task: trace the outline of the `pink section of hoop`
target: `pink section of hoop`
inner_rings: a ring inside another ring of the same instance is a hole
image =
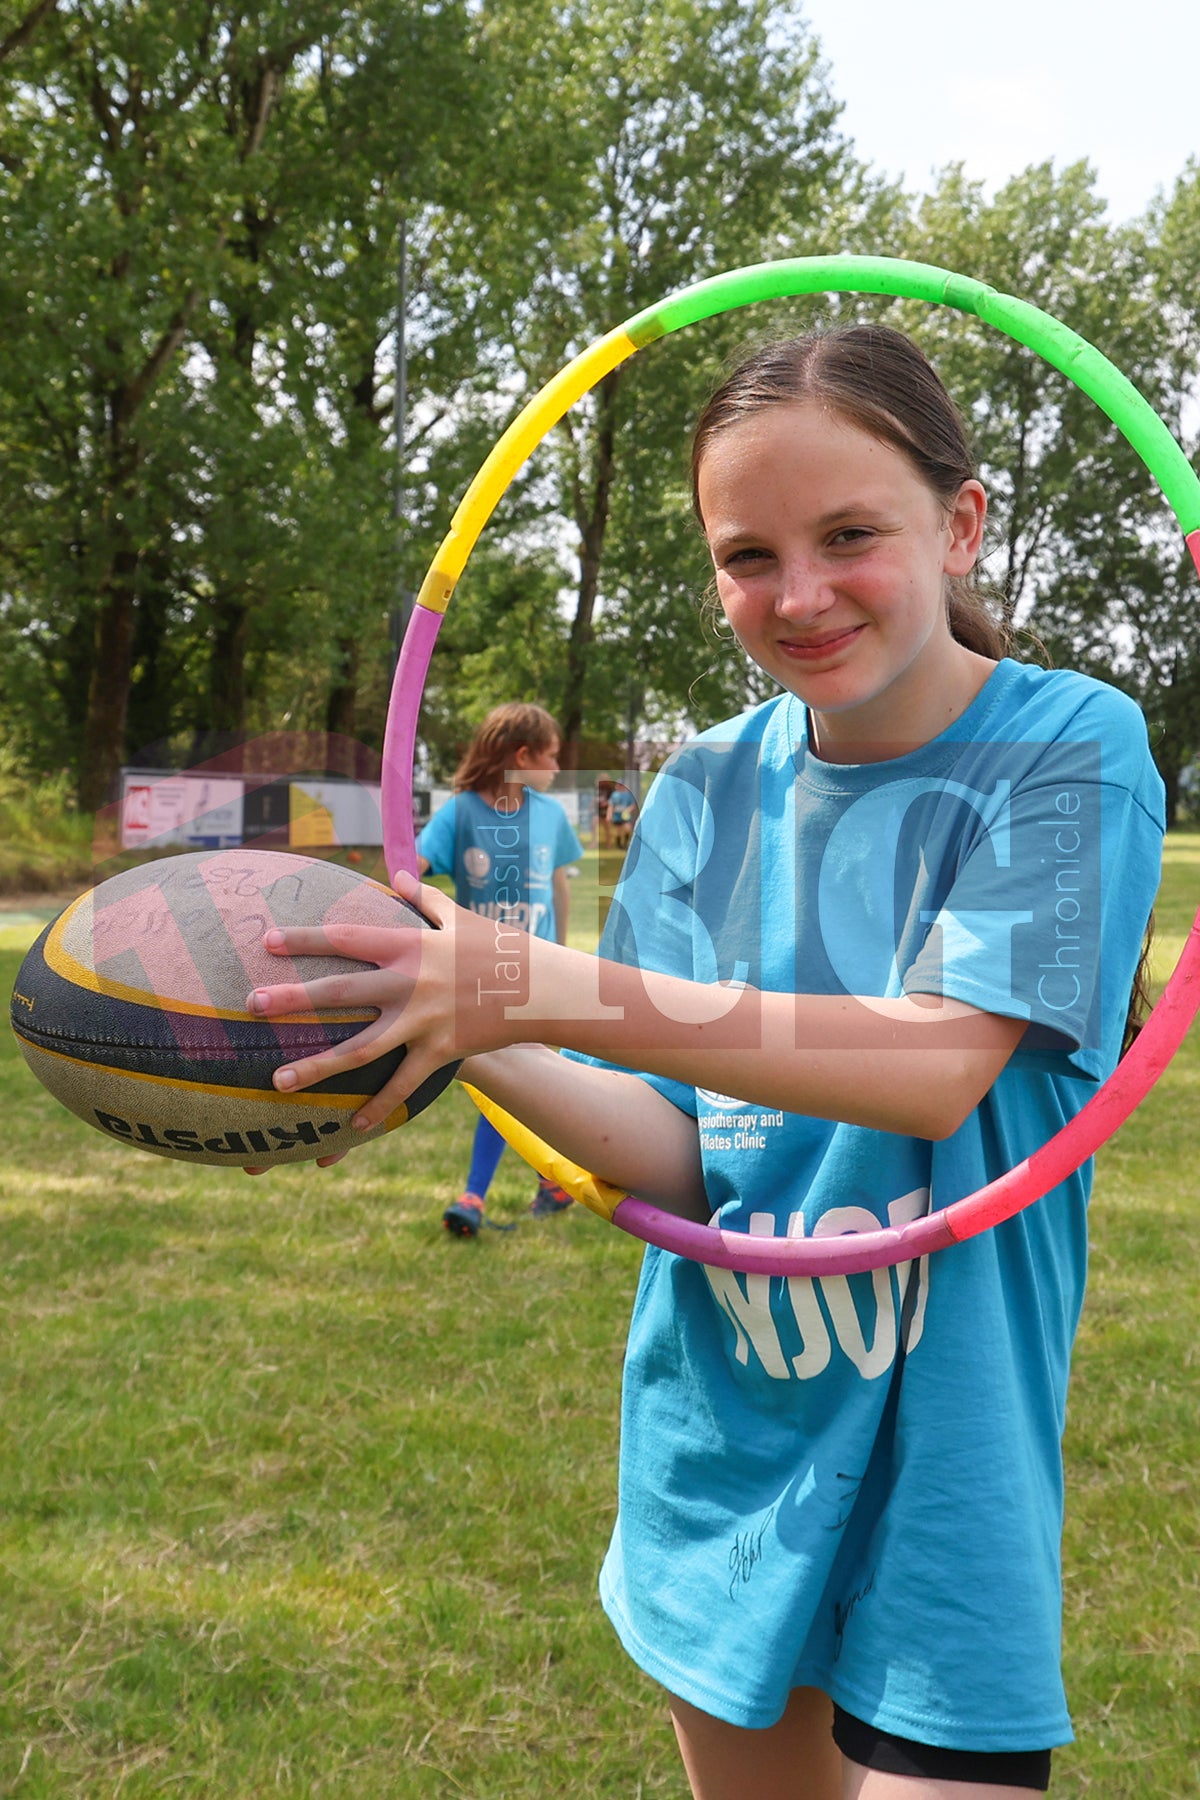
[[[965,1240],[1003,1222],[1065,1180],[1122,1125],[1154,1085],[1181,1044],[1200,1005],[1200,919],[1192,927],[1174,973],[1135,1042],[1106,1083],[1058,1134],[1024,1161],[976,1193],[902,1227],[826,1238],[761,1238],[680,1219],[632,1196],[616,1206],[612,1221],[640,1240],[712,1266],[744,1273],[809,1276],[853,1273],[910,1260]]]
[[[1200,573],[1200,527],[1196,530],[1186,535],[1185,542],[1190,552],[1198,573]]]
[[[385,860],[389,877],[402,870],[415,876],[417,869],[412,799],[416,727],[425,678],[444,614],[417,604],[408,621],[393,680],[384,740],[382,782],[382,823]]]
[[[816,1276],[853,1273],[910,1260],[958,1241],[947,1227],[945,1211],[933,1214],[900,1228],[827,1237],[771,1238],[729,1231],[676,1217],[632,1196],[616,1206],[611,1221],[631,1235],[657,1247],[708,1265],[747,1274]]]

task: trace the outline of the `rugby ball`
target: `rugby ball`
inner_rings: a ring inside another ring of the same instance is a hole
[[[375,1008],[315,1011],[263,1020],[243,1010],[251,988],[374,966],[328,955],[291,960],[263,949],[263,934],[273,926],[318,926],[334,922],[389,927],[426,925],[420,914],[383,885],[351,869],[290,853],[223,849],[184,854],[120,873],[77,899],[41,935],[22,963],[10,1004],[13,1028],[32,1073],[64,1106],[111,1139],[159,1156],[212,1165],[265,1167],[335,1154],[403,1125],[439,1095],[455,1074],[455,1065],[439,1070],[373,1131],[353,1131],[355,1112],[392,1076],[406,1053],[401,1046],[367,1064],[292,1095],[276,1093],[270,1078],[279,1065],[351,1038],[377,1015]]]

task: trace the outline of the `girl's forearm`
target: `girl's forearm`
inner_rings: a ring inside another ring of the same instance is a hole
[[[880,999],[842,995],[791,995],[691,981],[605,961],[457,907],[438,891],[397,876],[398,892],[415,895],[434,931],[340,925],[267,932],[268,948],[297,957],[330,953],[376,964],[375,969],[274,985],[248,996],[249,1011],[264,1015],[351,1005],[376,1007],[379,1017],[354,1038],[279,1068],[273,1079],[280,1092],[305,1086],[365,1063],[398,1043],[409,1048],[400,1070],[364,1105],[355,1123],[366,1130],[446,1063],[524,1045],[556,1045],[771,1108],[935,1140],[952,1134],[991,1087],[1022,1035],[1025,1024],[933,995]],[[628,1180],[625,1172],[601,1168],[585,1153],[574,1158],[617,1183]]]
[[[502,1013],[495,1030],[509,1042],[547,1041],[699,1087],[714,1088],[760,1105],[937,1140],[951,1134],[990,1088],[1022,1035],[1023,1023],[929,994],[884,1000],[842,995],[787,995],[694,982],[603,961],[541,940],[530,940],[526,979],[509,990],[480,986],[480,1003]]]
[[[460,1075],[567,1158],[604,1180],[677,1213],[706,1222],[710,1212],[704,1192],[696,1121],[635,1075],[575,1063],[536,1043],[476,1056],[461,1066]]]

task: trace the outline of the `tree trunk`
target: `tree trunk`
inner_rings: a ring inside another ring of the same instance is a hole
[[[167,741],[175,730],[178,688],[173,661],[171,602],[171,567],[161,550],[142,556],[132,652],[133,671],[126,720],[126,761],[140,761],[144,767],[161,766]]]
[[[334,644],[334,662],[326,706],[326,769],[358,778],[362,761],[355,739],[360,659],[360,645],[355,637],[347,635]]]
[[[0,63],[15,53],[33,36],[41,22],[56,10],[58,0],[36,0],[27,13],[0,42]]]
[[[1151,734],[1152,752],[1157,769],[1164,782],[1166,827],[1169,831],[1177,825],[1182,796],[1182,774],[1191,759],[1195,732],[1184,674],[1185,660],[1177,649],[1171,660],[1169,681],[1165,679],[1166,669],[1160,670],[1160,680],[1165,687],[1165,717]]]
[[[335,640],[329,687],[326,698],[327,766],[330,770],[369,780],[360,771],[371,766],[373,753],[356,742],[357,716],[362,663],[360,641],[349,632]],[[350,385],[351,417],[355,428],[362,427],[362,443],[373,445],[385,414],[378,404],[378,373],[376,365],[377,342],[373,342],[356,380]],[[411,597],[401,593],[401,605],[392,616],[393,654],[397,657],[412,610]]]
[[[224,594],[217,597],[213,606],[213,627],[209,663],[209,721],[211,729],[221,734],[240,735],[245,731],[246,707],[245,664],[250,606],[243,595]]]
[[[97,615],[82,764],[78,791],[81,810],[94,813],[116,798],[119,772],[123,758],[135,622],[137,551],[127,542],[117,546],[102,586],[100,607]]]

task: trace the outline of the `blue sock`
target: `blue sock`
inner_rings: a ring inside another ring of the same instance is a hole
[[[465,1189],[481,1199],[485,1199],[507,1141],[484,1116],[480,1115],[477,1121],[469,1170]]]

